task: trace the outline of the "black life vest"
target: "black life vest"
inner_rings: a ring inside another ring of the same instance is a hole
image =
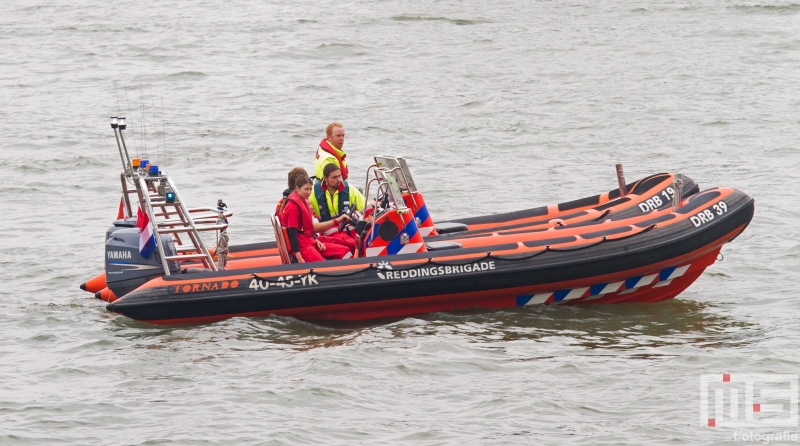
[[[320,222],[326,222],[335,218],[331,215],[331,211],[328,207],[328,203],[326,195],[326,190],[323,186],[324,182],[315,182],[313,192],[318,204],[320,215]],[[344,208],[344,203],[349,201],[349,184],[343,180],[344,188],[338,192],[338,209],[340,213]]]

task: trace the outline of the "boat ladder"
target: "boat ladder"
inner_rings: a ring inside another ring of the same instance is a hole
[[[124,170],[121,174],[121,179],[124,204],[129,216],[133,216],[131,195],[135,194],[143,212],[147,213],[152,226],[158,253],[166,276],[170,274],[170,262],[192,261],[201,263],[203,268],[213,271],[219,270],[200,233],[208,231],[221,231],[227,229],[227,224],[223,221],[225,217],[231,217],[232,213],[210,208],[187,208],[172,180],[165,174],[157,170],[140,168],[138,163],[132,162],[128,154],[122,131],[125,127],[123,117],[116,123],[112,117],[112,127],[115,132]],[[177,245],[169,255],[161,242],[161,235],[170,235]]]

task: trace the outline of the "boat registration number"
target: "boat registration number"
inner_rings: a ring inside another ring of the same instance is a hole
[[[307,286],[318,285],[318,281],[316,279],[316,274],[304,274],[296,277],[292,275],[280,276],[277,280],[273,281],[264,279],[252,279],[250,283],[249,288],[255,291],[262,290],[266,290],[271,287],[290,288],[294,287],[295,285],[302,286]]]
[[[722,200],[710,207],[690,217],[691,221],[695,227],[699,227],[702,225],[711,221],[715,218],[715,214],[718,215],[722,215],[728,212],[728,207],[726,203]]]
[[[674,189],[670,186],[663,190],[660,194],[655,195],[648,199],[638,205],[643,214],[659,208],[665,203],[671,202],[675,193]]]

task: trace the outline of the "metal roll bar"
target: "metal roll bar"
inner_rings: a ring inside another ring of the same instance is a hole
[[[160,172],[151,174],[141,169],[134,169],[125,142],[122,130],[126,129],[125,118],[113,117],[111,124],[124,170],[120,176],[125,207],[129,216],[134,216],[129,194],[136,193],[141,207],[151,222],[157,250],[165,275],[170,275],[169,262],[188,260],[201,260],[205,268],[214,271],[219,270],[200,233],[204,231],[219,231],[227,228],[227,224],[217,224],[218,218],[232,216],[231,212],[219,212],[211,208],[187,209],[175,185],[168,176]],[[167,255],[161,239],[161,234],[170,234],[181,244],[178,234],[187,234],[189,241],[186,246],[175,247],[175,255]],[[168,192],[174,195],[174,200],[168,201],[164,195]],[[154,207],[160,207],[162,212],[155,212]],[[159,187],[154,187],[157,180]]]

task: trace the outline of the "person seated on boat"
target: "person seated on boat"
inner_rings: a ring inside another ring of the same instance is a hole
[[[318,180],[322,181],[324,174],[324,169],[326,165],[333,164],[338,166],[341,170],[343,180],[348,180],[349,174],[346,159],[346,154],[343,150],[343,146],[345,137],[345,132],[341,123],[337,122],[333,122],[326,127],[326,138],[321,141],[316,153],[315,170],[315,175]]]
[[[334,224],[331,228],[326,225],[320,225],[319,212],[316,210],[312,216],[315,228],[315,232],[322,232],[323,234],[316,237],[323,243],[333,243],[346,246],[354,256],[357,246],[354,235],[340,237],[336,235],[339,226]],[[301,167],[295,167],[289,172],[287,184],[288,188],[284,191],[282,199],[277,204],[275,215],[280,217],[281,208],[286,204],[289,195],[293,192],[295,179],[301,177],[308,177],[307,171]],[[311,198],[313,198],[313,189],[312,194]]]
[[[288,173],[287,184],[287,188],[288,189],[284,190],[282,199],[278,203],[275,215],[278,216],[280,215],[280,210],[281,206],[285,204],[286,200],[289,196],[294,190],[294,180],[300,176],[309,177],[308,173],[304,168],[300,167],[295,167]]]
[[[358,189],[350,186],[342,177],[341,169],[335,164],[327,164],[323,170],[322,182],[314,183],[313,192],[309,199],[313,209],[321,222],[329,221],[341,213],[346,212],[346,206],[359,212],[363,212],[366,204],[366,199]],[[354,253],[357,246],[356,235],[350,231],[342,232],[338,231],[339,225],[336,225],[323,234],[337,243],[348,247]]]
[[[326,222],[314,223],[312,216],[312,211],[308,199],[312,192],[312,182],[306,175],[298,175],[289,178],[290,183],[294,188],[291,194],[279,205],[277,213],[282,225],[286,228],[292,253],[299,263],[322,261],[326,259],[343,259],[352,257],[350,250],[346,247],[336,243],[321,241],[314,233],[324,231],[335,225],[341,224],[348,216],[344,215]]]

